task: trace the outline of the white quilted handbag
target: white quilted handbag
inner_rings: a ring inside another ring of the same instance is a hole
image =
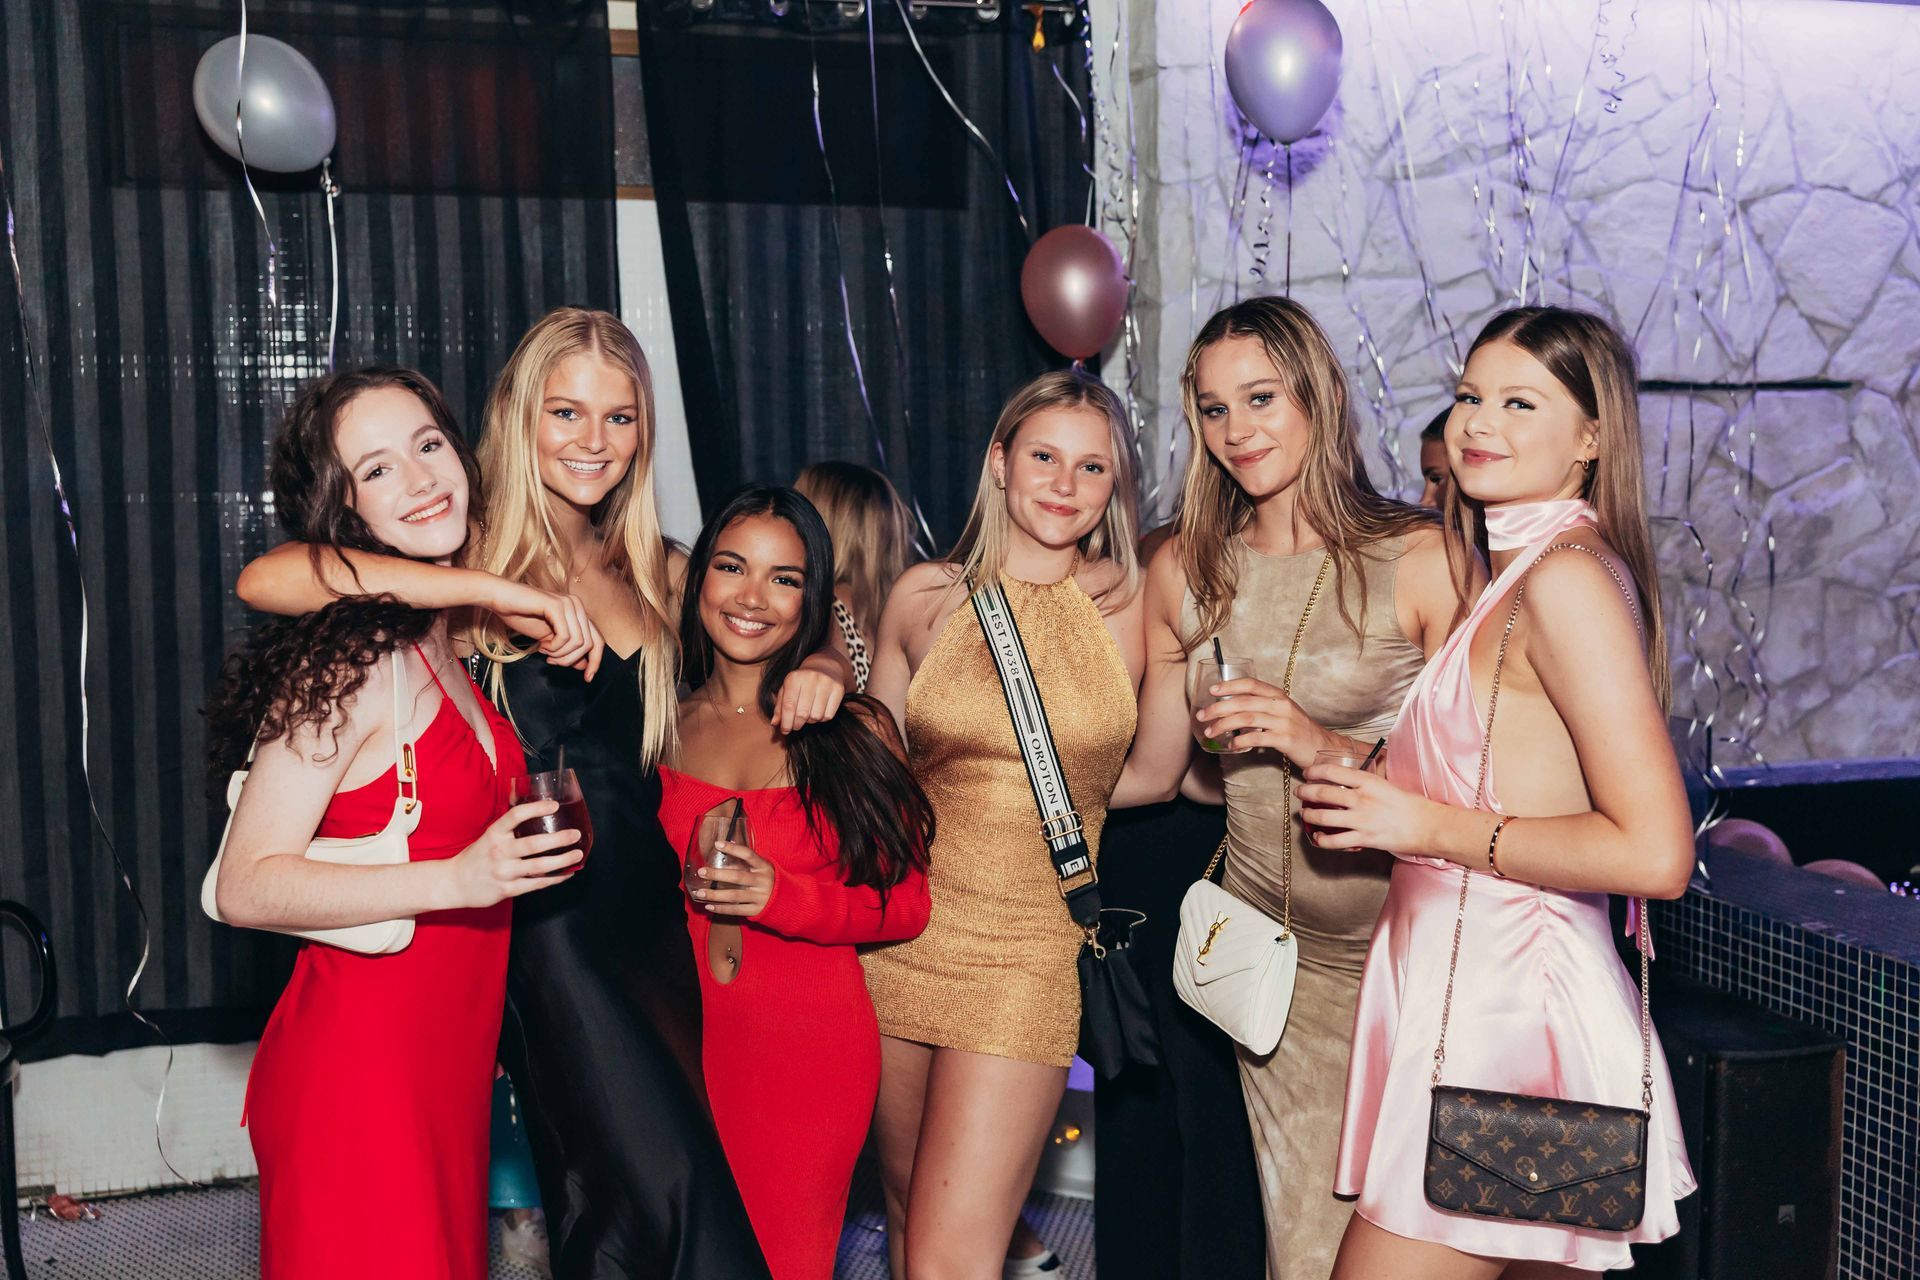
[[[1298,945],[1287,927],[1213,883],[1211,876],[1227,847],[1224,838],[1204,876],[1190,887],[1182,901],[1173,975],[1175,990],[1184,1001],[1256,1055],[1269,1054],[1276,1047],[1287,1023],[1296,976]]]
[[[1291,873],[1294,823],[1291,798],[1292,764],[1282,759],[1283,813],[1287,815],[1282,835],[1282,920],[1276,921],[1211,881],[1229,846],[1224,837],[1203,874],[1188,890],[1181,904],[1173,974],[1175,990],[1184,1001],[1250,1051],[1262,1057],[1275,1049],[1287,1023],[1297,972],[1297,943],[1291,931]],[[1322,563],[1294,633],[1281,684],[1283,693],[1290,693],[1295,662],[1307,624],[1332,564],[1330,555]]]

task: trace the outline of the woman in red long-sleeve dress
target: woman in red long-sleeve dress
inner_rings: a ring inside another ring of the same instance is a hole
[[[924,929],[930,910],[924,873],[933,813],[908,772],[892,720],[879,705],[855,696],[831,719],[785,735],[773,725],[775,697],[788,670],[823,642],[831,622],[833,580],[831,542],[817,512],[791,489],[763,486],[742,491],[708,523],[692,551],[681,629],[683,673],[693,693],[682,702],[676,765],[662,768],[661,822],[674,846],[694,855],[689,925],[701,979],[704,1010],[703,1062],[715,1123],[774,1280],[830,1280],[854,1165],[869,1124],[879,1079],[879,1032],[855,947],[908,938]],[[720,846],[733,866],[709,867],[713,848],[693,849],[703,814],[737,807],[746,818],[746,840]]]

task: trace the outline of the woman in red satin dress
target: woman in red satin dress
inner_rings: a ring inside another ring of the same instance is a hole
[[[908,772],[891,718],[876,702],[851,696],[835,718],[783,736],[772,725],[775,697],[788,670],[824,642],[831,624],[834,560],[826,528],[814,508],[790,489],[765,486],[743,490],[709,522],[692,551],[681,630],[684,672],[691,694],[682,703],[675,767],[662,767],[661,821],[671,843],[688,852],[704,813],[740,803],[751,842],[721,846],[736,865],[714,869],[701,865],[712,850],[698,849],[688,908],[704,1003],[703,1063],[714,1120],[774,1280],[830,1280],[854,1165],[870,1122],[879,1076],[879,1033],[855,946],[912,937],[924,929],[930,909],[924,873],[933,824],[931,809]]]
[[[258,752],[235,809],[215,889],[220,918],[233,925],[289,931],[337,928],[412,916],[415,934],[404,950],[376,957],[308,941],[262,1036],[250,1076],[245,1116],[260,1168],[264,1280],[481,1280],[487,1272],[486,1189],[489,1101],[504,992],[511,897],[558,883],[580,860],[575,830],[519,839],[513,827],[557,808],[552,801],[507,808],[508,783],[526,771],[514,730],[463,675],[442,681],[455,659],[443,616],[379,598],[341,601],[312,616],[267,624],[231,659],[209,712],[217,769],[236,767],[256,742]],[[473,463],[438,392],[418,373],[370,370],[324,377],[294,402],[274,448],[275,502],[292,537],[308,543],[445,561],[463,544]],[[420,807],[406,863],[379,866],[330,865],[301,856],[313,837],[358,837],[384,830],[409,795]],[[347,1216],[371,1198],[381,1211]],[[403,779],[399,759],[411,755],[413,778]]]

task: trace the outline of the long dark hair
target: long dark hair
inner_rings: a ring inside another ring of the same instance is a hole
[[[393,648],[420,640],[434,624],[437,612],[412,608],[388,596],[352,596],[337,601],[315,614],[264,622],[225,660],[220,681],[207,706],[210,775],[216,783],[241,764],[254,741],[274,741],[309,725],[323,725],[364,685],[370,667]],[[469,510],[479,509],[479,469],[441,393],[424,375],[409,369],[376,367],[327,375],[306,386],[288,409],[272,448],[269,473],[277,513],[287,538],[307,544],[318,578],[329,554],[352,568],[344,553],[349,550],[394,556],[402,554],[378,538],[352,507],[353,476],[337,451],[335,435],[340,415],[360,394],[393,386],[417,395],[461,462],[469,487]]]
[[[846,884],[888,890],[914,870],[925,870],[935,824],[931,803],[882,734],[892,730],[891,713],[875,699],[850,694],[835,718],[794,731],[785,738],[789,770],[811,831],[825,845],[823,826],[830,825],[838,838],[840,875]],[[769,515],[789,523],[803,543],[805,570],[800,618],[792,638],[765,661],[757,700],[764,714],[772,715],[782,683],[803,660],[826,644],[834,595],[833,548],[824,520],[807,499],[786,486],[754,485],[740,490],[706,523],[691,551],[680,621],[681,677],[689,689],[697,689],[713,674],[714,647],[700,616],[700,594],[717,540],[736,520]]]

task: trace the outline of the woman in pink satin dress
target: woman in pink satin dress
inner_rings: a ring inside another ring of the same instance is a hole
[[[1637,1108],[1642,1104],[1641,1000],[1610,938],[1607,894],[1671,898],[1685,891],[1694,858],[1682,779],[1665,729],[1670,680],[1644,500],[1632,350],[1603,319],[1558,308],[1525,308],[1498,315],[1474,343],[1445,433],[1453,477],[1445,521],[1454,556],[1470,556],[1482,529],[1494,580],[1412,687],[1386,756],[1385,777],[1337,767],[1308,769],[1303,816],[1325,849],[1389,849],[1397,858],[1370,948],[1356,1018],[1335,1191],[1360,1197],[1333,1272],[1334,1280],[1382,1277],[1452,1280],[1560,1276],[1631,1266],[1629,1243],[1661,1240],[1678,1230],[1675,1202],[1694,1190],[1664,1058],[1654,1039],[1643,1220],[1626,1233],[1453,1212],[1425,1200],[1424,1178],[1436,1041],[1451,980],[1444,1084]],[[1513,617],[1481,784],[1489,689],[1509,616]],[[1448,975],[1464,867],[1470,872],[1455,977]]]

